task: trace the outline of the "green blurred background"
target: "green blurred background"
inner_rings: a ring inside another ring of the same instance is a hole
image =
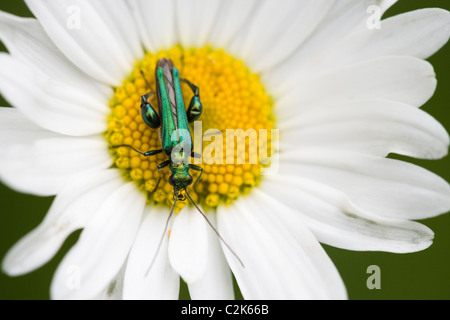
[[[325,246],[327,252],[335,263],[345,282],[350,299],[450,299],[450,213],[438,217],[421,221],[435,232],[435,240],[433,245],[423,252],[408,254],[398,254],[375,252],[353,252]],[[43,198],[17,193],[0,183],[0,260],[4,257],[8,249],[18,240],[41,222],[52,202],[53,198]],[[52,275],[65,253],[77,239],[79,232],[68,239],[62,249],[52,261],[35,272],[24,276],[11,278],[0,272],[0,299],[48,299]],[[450,98],[450,46],[449,44],[428,60],[434,65],[438,80],[438,87],[434,96],[423,108],[441,122],[450,131],[450,109],[448,105]],[[388,16],[425,7],[438,7],[450,10],[450,0],[402,0],[389,10]],[[424,161],[408,160],[418,164],[438,174],[450,182],[450,156],[438,161]],[[0,9],[21,16],[32,16],[23,1],[1,1]],[[381,289],[369,290],[366,285],[368,276],[367,268],[372,265],[380,266],[381,273]],[[183,283],[180,298],[184,299],[189,298],[186,287]],[[5,106],[9,104],[0,97],[0,105]]]

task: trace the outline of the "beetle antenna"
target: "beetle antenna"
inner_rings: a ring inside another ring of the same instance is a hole
[[[221,236],[219,233],[208,219],[206,216],[198,206],[193,200],[187,190],[186,188],[186,193],[191,202],[193,203],[196,208],[204,218],[215,233],[222,242],[230,251],[235,257],[239,262],[244,269],[245,267],[242,261],[238,256],[231,248]]]
[[[164,230],[162,234],[161,238],[156,251],[153,258],[151,263],[145,274],[145,277],[147,277],[149,272],[153,266],[154,263],[162,245],[165,235],[167,231],[170,219],[174,211],[177,201],[177,197],[175,197],[174,203],[172,207],[171,211],[167,219]]]

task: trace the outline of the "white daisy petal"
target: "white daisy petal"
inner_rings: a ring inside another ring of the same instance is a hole
[[[103,136],[98,136],[86,138],[54,137],[43,138],[38,135],[36,136],[28,136],[28,141],[19,145],[13,145],[6,148],[2,148],[2,156],[0,159],[0,176],[4,182],[15,189],[25,193],[29,193],[41,196],[48,196],[57,194],[65,185],[80,174],[108,168],[112,161],[107,148]]]
[[[285,133],[281,142],[282,149],[287,150],[293,149],[300,145],[306,147],[336,148],[386,157],[390,152],[418,158],[431,159],[438,159],[447,155],[449,143],[449,137],[442,125],[424,111],[408,105],[391,101],[372,100],[348,102],[341,105],[332,105],[321,108],[315,108],[291,118],[287,121],[281,122],[280,126]]]
[[[101,0],[88,1],[84,0],[48,0],[44,1],[26,0],[27,5],[40,22],[48,35],[60,50],[76,65],[82,70],[96,79],[117,87],[133,65],[136,50],[134,37],[138,36],[127,7],[124,1],[116,0],[113,9],[107,9],[110,5]],[[129,47],[130,43],[134,44],[131,51]],[[127,33],[127,28],[131,29]]]
[[[243,26],[250,20],[252,15],[256,9],[256,5],[260,2],[256,0],[228,0],[226,1],[221,1],[219,10],[220,14],[218,15],[208,40],[209,43],[216,47],[228,47],[232,40],[235,40],[242,31]]]
[[[0,54],[0,84],[3,96],[13,105],[18,108],[34,122],[43,128],[63,134],[78,136],[95,134],[104,132],[106,128],[105,111],[105,106],[85,95],[80,95],[78,90],[72,88],[61,82],[49,78],[43,74],[30,69],[27,65],[16,58],[6,54]]]
[[[327,63],[335,65],[343,65],[357,62],[385,55],[402,55],[413,56],[424,59],[428,58],[436,52],[449,40],[450,32],[450,13],[445,10],[433,8],[434,9],[423,9],[405,13],[383,20],[380,29],[370,30],[368,29],[347,38],[336,47],[329,50],[330,56]]]
[[[398,219],[423,219],[435,216],[450,210],[450,187],[448,183],[438,176],[418,166],[406,162],[343,151],[314,148],[306,148],[301,150],[287,152],[280,155],[280,162],[283,161],[283,165],[279,169],[279,174],[293,175],[318,181],[344,192],[354,204],[363,210],[384,217]]]
[[[325,16],[335,2],[328,0],[307,0],[303,1],[293,0],[289,0],[281,2],[274,0],[269,0],[263,2],[257,6],[248,27],[242,31],[246,33],[239,39],[242,43],[239,50],[236,54],[248,61],[254,71],[259,72],[274,66],[288,57],[306,40]]]
[[[205,272],[208,259],[207,255],[208,251],[208,238],[206,228],[208,227],[203,217],[193,208],[186,208],[177,214],[173,222],[168,248],[170,263],[172,267],[183,279],[188,285],[202,278]]]
[[[44,139],[61,137],[61,135],[41,128],[27,118],[16,108],[4,107],[0,107],[0,152],[3,152],[6,148],[21,144],[25,144],[29,145],[30,141],[34,141]]]
[[[129,255],[125,275],[123,297],[125,299],[154,299],[158,300],[163,299],[168,299],[172,300],[178,298],[180,281],[178,275],[173,270],[170,265],[168,257],[168,237],[165,236],[158,253],[158,248],[165,226],[168,215],[167,210],[152,208],[146,210],[145,214],[138,233]],[[150,270],[149,268],[154,258],[155,260]]]
[[[126,266],[126,262],[124,264],[116,276],[110,282],[107,286],[100,294],[93,298],[93,300],[123,300],[124,275]]]
[[[263,79],[274,92],[277,95],[284,93],[296,83],[298,78],[304,75],[309,75],[317,73],[318,71],[325,72],[323,63],[325,57],[329,54],[329,50],[352,33],[367,29],[367,21],[370,16],[366,10],[372,5],[378,6],[381,10],[380,15],[392,5],[394,1],[388,0],[337,0],[334,4],[315,31],[304,44],[300,47],[298,51],[275,68],[263,75]],[[295,66],[295,72],[292,72],[292,66]]]
[[[10,249],[3,262],[3,270],[8,274],[12,276],[22,275],[38,268],[45,264],[55,255],[69,235],[76,230],[85,227],[89,221],[106,198],[118,188],[122,183],[122,178],[117,170],[106,170],[84,175],[65,186],[56,197],[48,213],[43,221],[39,226],[24,237]]]
[[[224,251],[245,299],[341,299],[346,297],[345,288],[336,269],[316,239],[304,225],[298,215],[288,209],[280,211],[269,202],[254,198],[240,199],[228,209],[218,207],[218,223],[220,232],[244,263],[245,269],[240,265],[232,254],[224,247]]]
[[[91,219],[81,234],[78,241],[65,257],[57,269],[52,282],[51,295],[53,299],[87,299],[97,297],[117,274],[124,263],[139,227],[145,204],[145,198],[135,187],[134,183],[129,183],[120,187],[107,198]]]
[[[34,19],[22,18],[0,11],[0,38],[12,55],[27,63],[28,67],[51,78],[78,89],[80,95],[85,95],[100,102],[96,105],[106,111],[106,102],[112,94],[112,89],[94,80],[81,71],[70,62],[59,50],[53,43],[47,35],[38,21]]]
[[[201,279],[188,285],[190,296],[193,300],[234,300],[234,292],[231,272],[221,248],[220,240],[215,232],[208,225],[207,229],[208,243],[208,251],[207,256],[208,260],[206,264],[206,271]],[[216,227],[215,214],[208,214],[207,216],[209,221]]]
[[[350,250],[379,251],[384,251],[400,253],[414,252],[426,249],[432,242],[434,235],[432,231],[422,224],[406,220],[397,220],[382,218],[364,212],[351,203],[344,193],[320,183],[315,182],[311,180],[299,178],[293,179],[289,176],[269,176],[266,182],[261,187],[261,191],[256,191],[258,197],[269,198],[279,207],[279,211],[283,211],[286,205],[297,212],[320,242],[337,247]]]
[[[397,0],[382,0],[375,3],[375,4],[379,6],[382,12],[381,11],[382,17],[386,11],[396,3],[399,1]]]
[[[135,19],[130,10],[128,4],[128,0],[114,0],[114,4],[109,3],[102,0],[88,0],[89,4],[93,6],[96,12],[101,13],[101,17],[104,18],[108,28],[115,36],[116,41],[123,47],[122,50],[125,51],[128,60],[132,63],[136,60],[143,58],[144,53]]]
[[[167,0],[163,1],[153,0],[131,0],[128,3],[137,25],[142,42],[148,51],[154,51],[163,48],[170,48],[177,43],[175,25],[175,11],[174,0]]]
[[[422,106],[433,95],[437,83],[432,65],[426,61],[417,58],[391,56],[378,58],[339,69],[329,73],[306,79],[296,85],[296,89],[280,97],[278,105],[280,119],[286,119],[301,111],[321,105],[334,104],[356,100],[371,100],[376,99],[396,101],[418,107]]]
[[[196,47],[203,46],[206,42],[216,19],[218,15],[218,12],[221,2],[220,0],[194,0],[188,1],[180,0],[176,1],[176,5],[175,5],[177,28],[180,44],[186,47]]]

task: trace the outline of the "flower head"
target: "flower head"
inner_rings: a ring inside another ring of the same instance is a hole
[[[3,271],[16,276],[40,267],[52,258],[72,231],[83,229],[79,239],[57,268],[51,287],[52,298],[74,298],[177,299],[180,275],[186,282],[192,298],[233,299],[232,273],[246,299],[340,299],[348,297],[340,275],[319,242],[345,249],[407,253],[422,250],[432,243],[433,231],[414,220],[436,216],[450,210],[450,187],[443,179],[416,165],[387,157],[393,153],[426,160],[445,157],[449,143],[447,131],[432,117],[419,108],[433,95],[437,83],[432,65],[424,61],[448,41],[450,33],[450,13],[440,9],[422,9],[379,21],[367,14],[369,6],[379,18],[396,1],[320,0],[263,1],[220,0],[162,1],[136,0],[108,2],[97,0],[27,0],[27,4],[37,19],[24,19],[0,11],[0,37],[10,52],[0,54],[0,88],[3,96],[16,108],[0,108],[0,159],[0,178],[12,188],[34,195],[57,195],[44,221],[11,249],[3,262]],[[192,163],[182,162],[192,154]]]

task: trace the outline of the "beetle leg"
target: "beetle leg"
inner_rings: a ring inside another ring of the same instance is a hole
[[[189,164],[189,168],[193,170],[199,171],[200,173],[199,177],[196,180],[193,187],[194,187],[195,192],[197,192],[198,193],[196,189],[196,186],[201,177],[203,173],[203,168],[199,166],[191,164]]]
[[[144,121],[148,126],[155,129],[160,127],[161,123],[160,117],[152,106],[148,101],[149,97],[155,94],[153,93],[148,93],[142,96],[141,97],[141,114]]]
[[[126,147],[130,148],[136,152],[144,156],[149,157],[147,156],[152,156],[158,154],[162,152],[162,149],[146,151],[147,152],[143,152],[139,150],[130,145],[122,144],[124,145],[119,145],[112,147],[115,148]]]
[[[202,104],[200,100],[199,88],[193,84],[188,80],[184,79],[179,80],[185,83],[190,87],[193,92],[194,95],[191,100],[187,111],[188,123],[193,122],[197,120],[201,115],[203,110]]]
[[[152,193],[156,191],[158,187],[163,176],[160,170],[161,170],[169,165],[170,165],[171,161],[170,160],[166,160],[158,165],[157,168],[159,175],[160,176],[158,180],[154,190],[153,189]]]

